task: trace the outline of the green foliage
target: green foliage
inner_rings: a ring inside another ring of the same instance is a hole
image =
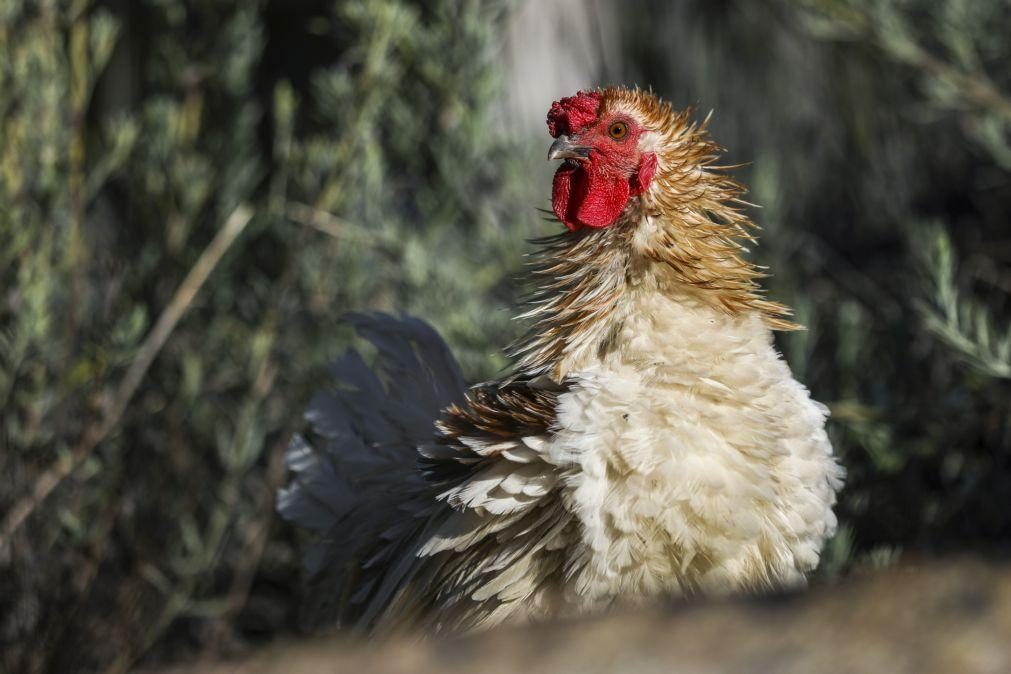
[[[995,312],[970,296],[966,297],[957,284],[957,270],[950,238],[943,228],[935,227],[933,233],[928,228],[923,254],[923,265],[928,281],[926,289],[930,292],[919,305],[926,327],[968,364],[986,377],[1011,379],[1011,326],[1005,328],[1003,334],[996,325]]]
[[[924,99],[935,111],[967,113],[965,131],[987,151],[1004,169],[1011,169],[1011,100],[987,72],[1007,59],[1007,42],[997,29],[1007,22],[1007,4],[999,1],[956,0],[887,2],[880,0],[802,0],[801,4],[814,10],[805,17],[810,31],[822,39],[860,40],[872,44],[891,60],[908,67],[916,74]]]
[[[0,573],[13,582],[0,601],[4,669],[124,668],[170,643],[225,647],[236,628],[255,634],[295,628],[299,573],[295,545],[274,528],[273,499],[284,473],[280,455],[325,367],[348,343],[337,319],[346,310],[380,308],[427,315],[448,335],[472,378],[490,376],[505,362],[488,346],[509,340],[514,292],[509,277],[520,268],[524,238],[535,232],[535,215],[510,144],[489,129],[497,78],[490,48],[503,14],[493,2],[305,2],[295,13],[267,2],[186,4],[151,0],[132,3],[6,1],[0,9],[0,130],[0,272],[5,290],[0,300],[0,426],[3,430]],[[253,207],[254,219],[204,279],[194,282],[218,231],[246,207]],[[135,392],[128,386],[135,362],[157,355]],[[175,305],[184,309],[180,323],[167,321]],[[169,326],[164,346],[150,336]]]

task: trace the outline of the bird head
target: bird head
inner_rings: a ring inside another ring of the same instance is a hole
[[[693,121],[693,109],[678,111],[652,93],[635,88],[611,87],[587,92],[582,91],[553,103],[547,117],[549,133],[556,139],[550,148],[549,159],[564,159],[554,176],[552,202],[554,213],[571,230],[607,227],[616,223],[632,200],[638,196],[648,212],[673,216],[690,211],[699,214],[717,211],[720,218],[737,225],[740,219],[733,210],[744,187],[717,171],[714,162],[724,150],[709,139],[705,120],[700,123]]]
[[[610,263],[616,254],[626,260],[643,261],[660,282],[700,292],[703,298],[731,313],[758,311],[772,328],[786,330],[798,327],[786,320],[788,308],[763,298],[757,280],[765,273],[746,259],[747,245],[754,243],[755,224],[747,216],[744,186],[722,171],[733,167],[716,165],[724,150],[708,137],[707,119],[695,122],[691,108],[679,111],[650,92],[635,88],[611,87],[577,93],[553,103],[547,116],[548,130],[555,139],[549,151],[549,159],[563,159],[553,179],[552,205],[555,215],[570,230],[606,231],[608,236],[574,237],[575,245],[586,240],[588,247],[567,251],[565,261],[582,260],[589,273],[586,288],[601,283],[600,269],[628,270],[627,265]],[[547,265],[543,274],[556,275],[558,265]]]
[[[552,203],[555,214],[572,231],[585,227],[604,228],[616,222],[631,198],[641,194],[649,188],[657,168],[656,135],[645,115],[630,101],[614,95],[626,90],[613,89],[579,93],[553,103],[547,117],[549,132],[556,139],[549,149],[549,159],[563,159],[553,180]]]

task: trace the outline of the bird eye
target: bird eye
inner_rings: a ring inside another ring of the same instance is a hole
[[[628,126],[623,122],[615,122],[610,125],[608,132],[613,139],[619,140],[625,137],[628,132]]]

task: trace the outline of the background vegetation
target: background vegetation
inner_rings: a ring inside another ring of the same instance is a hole
[[[97,0],[0,0],[0,667],[5,671],[122,671],[139,663],[225,651],[298,629],[299,542],[273,515],[274,490],[284,480],[282,453],[308,396],[349,339],[336,320],[348,309],[401,309],[428,319],[444,332],[473,380],[493,375],[504,363],[499,350],[521,328],[509,319],[518,303],[525,238],[550,231],[534,210],[548,198],[541,167],[546,135],[519,133],[503,119],[510,97],[502,46],[519,3],[472,0],[249,1]],[[714,109],[713,131],[752,190],[765,231],[756,258],[772,268],[771,293],[794,306],[809,330],[779,340],[796,373],[833,410],[832,435],[851,476],[841,504],[842,533],[831,543],[821,572],[826,581],[860,566],[955,549],[1004,554],[1011,535],[1011,224],[1011,9],[1005,0],[800,0],[651,2],[588,4],[595,22],[617,36],[619,57],[595,67],[586,85],[638,81],[679,103]]]

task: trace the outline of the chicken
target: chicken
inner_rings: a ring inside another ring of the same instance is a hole
[[[429,631],[456,631],[493,626],[504,621],[571,614],[660,595],[727,594],[799,586],[818,563],[821,548],[837,527],[832,508],[843,478],[824,428],[827,412],[796,380],[772,344],[772,331],[793,329],[787,308],[762,296],[758,270],[742,256],[755,226],[743,212],[742,188],[713,165],[721,151],[701,125],[646,91],[608,87],[555,101],[548,115],[552,159],[563,159],[553,179],[552,206],[564,233],[541,240],[534,281],[539,288],[526,314],[532,329],[513,349],[514,367],[507,378],[465,389],[458,367],[437,333],[418,319],[375,315],[353,315],[349,321],[378,351],[373,371],[352,351],[332,368],[337,386],[316,396],[306,416],[312,430],[293,440],[287,459],[294,478],[278,497],[282,516],[321,534],[306,563],[319,580],[313,593],[325,614],[366,630],[411,628]]]

